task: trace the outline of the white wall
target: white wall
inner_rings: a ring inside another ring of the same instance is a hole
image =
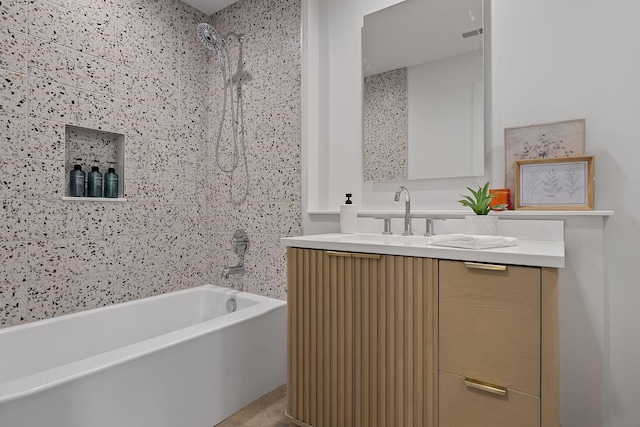
[[[640,344],[636,325],[640,289],[634,263],[640,253],[640,203],[639,199],[640,169],[636,166],[640,156],[637,126],[640,115],[640,57],[637,46],[637,18],[640,14],[640,3],[636,0],[612,0],[606,3],[593,0],[492,0],[489,15],[491,30],[486,39],[488,55],[487,93],[488,115],[485,132],[485,177],[411,181],[404,183],[410,190],[414,209],[440,209],[457,208],[458,193],[466,186],[490,180],[494,186],[500,186],[504,179],[503,129],[509,127],[580,118],[586,118],[587,153],[596,155],[596,209],[614,209],[617,215],[605,221],[604,235],[594,230],[600,227],[591,220],[571,220],[567,226],[567,257],[570,267],[562,272],[561,307],[561,350],[563,426],[626,427],[640,424],[640,405],[636,404],[640,391]],[[363,15],[397,2],[378,0],[308,0],[319,4],[324,49],[318,54],[322,58],[318,80],[322,82],[317,98],[307,100],[320,106],[316,119],[320,136],[314,150],[325,160],[315,164],[317,171],[306,179],[307,209],[337,209],[344,192],[353,192],[357,203],[363,208],[400,209],[393,201],[393,192],[399,183],[363,184],[361,176],[361,105],[360,30]],[[306,220],[305,233],[322,231],[331,227]],[[605,269],[589,267],[601,263],[603,257]],[[604,251],[598,248],[603,241]]]
[[[478,119],[483,123],[484,116],[481,108],[477,119],[477,105],[482,106],[483,93],[474,89],[474,83],[482,79],[482,55],[480,50],[409,67],[407,72],[408,134],[408,179],[436,177],[452,177],[470,175],[477,173],[474,168],[473,154],[477,152],[472,143],[479,141],[481,151],[483,138],[474,138],[474,122]],[[483,127],[476,129],[483,133]],[[480,100],[473,99],[479,95]]]

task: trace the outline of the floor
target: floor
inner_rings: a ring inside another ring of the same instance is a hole
[[[214,427],[289,427],[289,423],[287,422],[284,414],[286,407],[286,385],[283,385],[257,400]]]

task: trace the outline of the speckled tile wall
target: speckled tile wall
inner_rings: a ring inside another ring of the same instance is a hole
[[[210,22],[222,34],[234,33],[245,37],[241,43],[237,37],[227,37],[230,54],[234,63],[234,81],[242,96],[243,131],[240,135],[246,149],[246,162],[241,158],[235,173],[225,173],[215,168],[212,173],[215,177],[211,187],[210,222],[213,235],[211,274],[215,283],[281,299],[286,299],[286,251],[279,241],[282,236],[299,235],[301,231],[301,49],[301,0],[242,0],[212,16]],[[221,97],[212,95],[222,93],[223,81],[215,52],[209,64],[211,75],[208,136],[214,148],[221,109]],[[252,245],[243,259],[248,272],[244,275],[221,279],[220,275],[225,265],[235,265],[239,259],[228,242],[235,228],[245,229],[251,239]],[[222,139],[220,161],[230,165],[228,124]],[[240,202],[248,188],[247,200]]]
[[[280,236],[300,233],[301,186],[300,161],[300,0],[244,0],[209,18],[176,0],[2,0],[0,10],[0,328],[207,283],[224,285],[281,298],[286,298],[285,250],[279,245]],[[65,124],[125,134],[126,203],[62,201],[67,179],[65,172]],[[214,55],[204,49],[194,33],[197,23],[207,19],[225,32],[245,33],[242,81],[246,162],[231,176],[211,167],[213,141],[222,91]],[[247,273],[243,278],[219,279],[223,267],[238,262],[228,242],[235,228],[246,228],[253,242],[245,261]],[[249,195],[240,205],[233,204],[230,193],[245,185],[248,168]]]
[[[364,119],[363,134],[364,180],[378,182],[406,180],[408,175],[408,137],[407,68],[402,68],[366,77],[364,83],[364,94],[363,111]]]

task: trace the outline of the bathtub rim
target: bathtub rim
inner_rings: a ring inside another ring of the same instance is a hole
[[[18,329],[34,328],[43,323],[63,320],[87,315],[87,312],[114,310],[119,307],[132,305],[145,301],[170,298],[175,295],[207,290],[226,295],[230,298],[240,294],[246,298],[258,300],[258,303],[234,312],[198,323],[112,350],[32,374],[0,384],[0,404],[27,397],[33,394],[67,383],[82,377],[108,369],[150,354],[160,348],[170,348],[184,342],[259,316],[286,306],[286,301],[209,284],[189,288],[116,304],[68,314],[12,327]]]

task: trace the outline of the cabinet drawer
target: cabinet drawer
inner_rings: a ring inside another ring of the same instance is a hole
[[[439,394],[440,398],[439,411],[439,427],[478,427],[482,426],[493,427],[540,427],[540,398],[508,389],[504,397],[466,386],[463,377],[446,373],[440,371],[439,378]]]
[[[439,342],[440,370],[465,377],[469,377],[540,397],[541,269],[533,267],[509,266],[503,271],[493,271],[466,267],[465,262],[449,261],[439,261]]]

